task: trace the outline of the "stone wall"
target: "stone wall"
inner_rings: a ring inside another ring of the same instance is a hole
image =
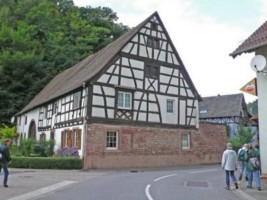
[[[191,165],[206,164],[219,163],[221,159],[221,155],[225,148],[227,137],[225,125],[206,123],[200,123],[199,129],[181,129],[159,128],[128,126],[121,126],[97,124],[92,124],[88,125],[86,155],[84,159],[84,169],[124,168],[155,167],[168,167],[182,165]],[[118,131],[118,150],[106,150],[106,143],[107,131]],[[190,133],[190,150],[182,150],[182,133]]]

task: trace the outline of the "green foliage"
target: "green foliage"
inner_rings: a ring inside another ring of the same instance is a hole
[[[258,113],[258,100],[256,100],[247,104],[248,112],[253,115],[259,114]]]
[[[98,51],[105,46],[125,33],[129,28],[121,24],[116,23],[118,18],[116,13],[109,8],[105,7],[91,8],[93,7],[76,7],[71,0],[0,0],[0,78],[0,124],[4,123],[8,125],[12,116],[20,111],[55,75],[77,63],[89,55]]]
[[[2,142],[4,141],[2,140],[8,139],[12,139],[17,136],[16,129],[16,127],[15,126],[11,127],[9,127],[6,125],[4,123],[2,128],[0,128],[0,137]]]
[[[12,157],[12,163],[11,161],[10,167],[15,168],[24,168],[43,169],[81,169],[82,167],[82,160],[78,157]]]
[[[228,142],[232,143],[232,144],[234,148],[238,148],[242,146],[243,144],[247,143],[251,143],[253,136],[253,135],[252,131],[250,127],[245,127],[241,125],[239,125],[238,128],[237,135],[236,133],[236,138],[230,139],[229,138]]]
[[[53,156],[54,152],[53,150],[54,148],[55,142],[52,140],[46,141],[42,140],[38,141],[33,139],[23,139],[19,147],[20,154],[23,156],[43,156],[41,157]]]

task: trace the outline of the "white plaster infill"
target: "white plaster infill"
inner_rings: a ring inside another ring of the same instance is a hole
[[[31,192],[20,195],[9,199],[7,200],[27,200],[32,199],[34,198],[48,193],[59,189],[67,186],[71,184],[75,183],[75,181],[64,181],[53,185],[51,185],[47,187],[42,188]]]

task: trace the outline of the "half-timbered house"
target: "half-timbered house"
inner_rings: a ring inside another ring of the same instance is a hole
[[[88,57],[79,63],[57,75],[17,116],[18,130],[22,137],[32,137],[38,139],[54,139],[56,143],[56,148],[77,146],[84,161],[84,168],[152,167],[159,166],[169,166],[181,164],[219,162],[221,151],[224,147],[225,127],[219,125],[207,128],[208,124],[199,125],[198,110],[198,104],[200,97],[157,12],[155,12],[145,20],[118,39],[97,53]],[[209,142],[205,134],[213,134],[213,131],[201,132],[202,129],[210,130],[216,129],[220,143],[213,142],[205,152],[199,147],[198,143],[204,144]]]
[[[220,95],[207,97],[203,97],[201,102],[199,104],[199,120],[203,122],[205,122],[227,124],[230,136],[234,136],[236,133],[238,125],[240,125],[247,126],[250,121],[251,116],[248,111],[244,97],[242,93],[238,94],[224,95]]]

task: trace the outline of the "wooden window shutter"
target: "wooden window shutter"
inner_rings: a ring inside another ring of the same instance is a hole
[[[77,137],[77,147],[80,151],[81,147],[81,129],[79,129],[76,131]]]
[[[69,148],[73,147],[72,146],[73,141],[72,143],[73,140],[73,132],[72,131],[68,131],[68,133],[67,138],[68,136],[67,141],[67,147]]]
[[[65,131],[62,131],[61,134],[61,148],[64,148],[65,146]]]

